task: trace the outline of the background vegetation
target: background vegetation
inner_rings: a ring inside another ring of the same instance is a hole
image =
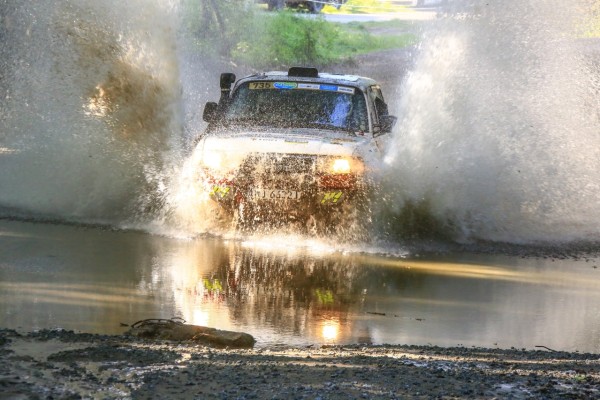
[[[408,11],[406,6],[399,5],[388,0],[349,0],[339,9],[334,8],[336,7],[328,6],[324,7],[323,12],[328,13],[375,13],[398,12]]]
[[[243,63],[257,67],[278,66],[287,66],[293,64],[307,64],[321,66],[349,59],[353,56],[367,52],[411,45],[417,41],[416,35],[410,33],[379,35],[370,34],[369,28],[373,28],[373,23],[367,24],[354,23],[348,24],[329,23],[322,18],[307,18],[291,11],[267,13],[259,9],[252,0],[187,0],[184,4],[185,26],[187,31],[191,36],[197,50],[204,55],[223,57],[237,63]],[[366,6],[371,3],[381,3],[374,0],[351,0],[350,5],[360,2]],[[406,23],[398,21],[391,23],[403,28]]]

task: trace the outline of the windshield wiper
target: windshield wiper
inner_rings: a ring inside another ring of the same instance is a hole
[[[308,123],[299,124],[300,127],[314,128],[318,129],[329,130],[340,131],[344,131],[349,132],[349,129],[345,127],[336,126],[331,124],[314,122],[306,122]]]
[[[285,120],[267,120],[255,117],[240,117],[238,118],[224,119],[223,124],[227,126],[232,125],[240,125],[245,127],[249,126],[253,126],[266,128],[270,127],[275,128],[302,128],[326,130],[339,131],[343,131],[349,133],[354,133],[346,127],[341,127],[326,123],[301,121]]]

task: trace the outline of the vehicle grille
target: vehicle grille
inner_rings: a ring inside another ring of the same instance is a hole
[[[263,173],[271,175],[276,174],[293,174],[314,173],[316,165],[316,156],[304,155],[291,155],[267,154],[265,155],[250,155],[245,161],[243,169],[251,170],[254,172]]]
[[[260,186],[278,188],[300,188],[315,183],[316,162],[317,157],[313,155],[297,155],[269,153],[267,154],[254,154],[247,157],[239,171],[240,175],[237,177],[246,183]]]

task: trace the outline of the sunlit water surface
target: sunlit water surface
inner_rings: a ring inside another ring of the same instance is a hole
[[[291,344],[295,345],[360,343],[421,344],[528,348],[543,346],[558,350],[600,352],[600,258],[558,259],[494,255],[458,254],[418,255],[400,248],[372,249],[373,253],[342,252],[302,243],[292,246],[265,239],[253,241],[210,239],[180,240],[132,232],[115,232],[95,228],[0,221],[0,326],[26,331],[43,328],[61,328],[79,331],[118,334],[127,330],[120,323],[131,324],[141,319],[183,317],[188,323],[251,333],[259,346]]]

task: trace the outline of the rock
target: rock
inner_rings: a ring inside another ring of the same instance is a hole
[[[176,341],[191,341],[214,347],[247,348],[252,348],[256,342],[252,335],[246,333],[221,330],[214,328],[185,324],[177,320],[155,319],[150,319],[136,322],[126,334],[140,338],[153,339]]]

